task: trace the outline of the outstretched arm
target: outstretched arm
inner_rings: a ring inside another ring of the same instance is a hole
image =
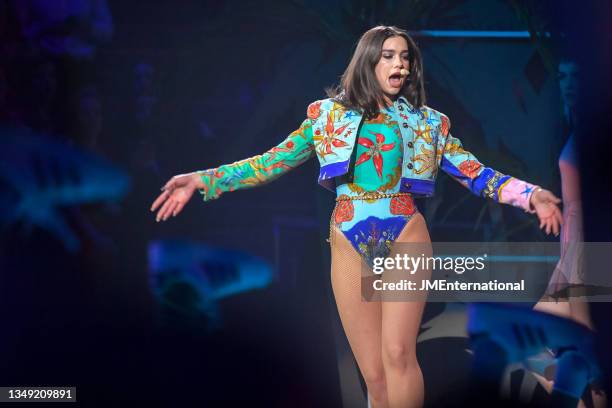
[[[521,208],[530,213],[536,213],[540,221],[540,228],[545,228],[547,234],[552,232],[557,236],[562,220],[561,213],[557,205],[562,201],[549,191],[511,176],[503,174],[489,167],[484,166],[473,154],[463,148],[460,140],[448,133],[451,124],[446,116],[442,116],[443,128],[447,133],[445,146],[441,160],[441,168],[449,175],[476,195],[489,198],[499,202],[512,205]]]
[[[315,155],[312,134],[312,127],[310,119],[306,119],[298,129],[290,134],[282,143],[262,154],[213,169],[197,172],[201,176],[202,184],[200,191],[205,201],[218,198],[222,193],[241,189],[254,187],[272,181],[308,160]]]
[[[151,211],[155,211],[160,208],[156,217],[157,221],[166,220],[171,216],[176,216],[191,198],[195,191],[199,190],[205,201],[216,199],[223,193],[245,188],[249,188],[272,181],[308,160],[315,155],[312,134],[312,127],[310,119],[306,119],[298,129],[290,134],[283,142],[264,153],[250,158],[216,168],[175,176],[162,187],[162,192],[151,206]]]

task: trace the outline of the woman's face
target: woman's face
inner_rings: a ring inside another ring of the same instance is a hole
[[[559,64],[558,69],[558,75],[562,101],[571,109],[575,108],[579,94],[580,86],[580,70],[577,63],[570,61],[564,61]]]
[[[393,101],[404,85],[407,77],[400,74],[401,69],[409,70],[409,54],[407,41],[402,36],[395,36],[385,40],[382,47],[380,59],[375,67],[375,74],[387,102]]]

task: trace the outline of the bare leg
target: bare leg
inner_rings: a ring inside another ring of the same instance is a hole
[[[575,169],[566,166],[562,168],[564,195],[563,225],[560,238],[561,249],[560,258],[551,278],[545,295],[533,309],[570,319],[582,324],[593,330],[593,326],[590,314],[590,309],[587,299],[580,296],[571,295],[571,287],[569,298],[563,299],[548,299],[546,295],[557,292],[573,284],[581,285],[585,284],[585,266],[583,262],[584,240],[583,236],[582,207],[580,201],[565,200],[567,194],[573,197],[579,196],[579,183]]]
[[[551,299],[544,297],[534,306],[534,310],[555,315],[560,317],[569,318],[571,317],[570,305],[567,299]]]
[[[361,299],[361,257],[338,229],[334,227],[332,241],[332,259],[331,274],[332,288],[344,330],[355,358],[366,383],[371,403],[373,408],[388,408],[385,374],[381,354],[381,302],[366,302]]]
[[[407,301],[405,293],[397,292],[405,299],[396,299],[396,301],[383,301],[382,306],[382,354],[387,384],[387,391],[390,408],[421,407],[424,402],[424,384],[421,370],[416,357],[416,342],[425,302],[425,293],[418,299]],[[398,253],[416,257],[431,255],[431,247],[429,234],[424,219],[421,214],[416,214],[400,234],[396,243],[423,243],[427,245],[395,247],[391,255],[393,257]],[[383,278],[385,282],[397,281],[408,278],[405,269],[396,271],[385,271]],[[430,270],[419,270],[412,276],[418,279],[430,279]]]
[[[545,294],[534,307],[534,310],[573,320],[584,325],[593,331],[593,326],[590,314],[590,309],[588,301],[579,296],[573,296],[569,298],[562,298],[554,299]],[[559,272],[560,268],[557,267],[549,285],[548,292],[554,292],[556,287],[557,289],[570,284],[561,277]]]
[[[569,302],[570,318],[577,322],[582,324],[588,327],[589,329],[594,330],[593,323],[591,319],[590,308],[588,301],[579,297],[575,298],[571,298]]]

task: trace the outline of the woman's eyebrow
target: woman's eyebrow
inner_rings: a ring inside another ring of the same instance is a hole
[[[395,50],[393,49],[382,49],[382,52],[395,52]],[[403,50],[399,53],[409,53],[409,50]]]

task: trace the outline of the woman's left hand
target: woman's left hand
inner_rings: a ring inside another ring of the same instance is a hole
[[[558,236],[560,228],[563,223],[561,212],[558,205],[562,201],[548,190],[538,189],[530,196],[530,205],[535,211],[540,221],[540,229],[544,228],[547,234],[553,233]]]

